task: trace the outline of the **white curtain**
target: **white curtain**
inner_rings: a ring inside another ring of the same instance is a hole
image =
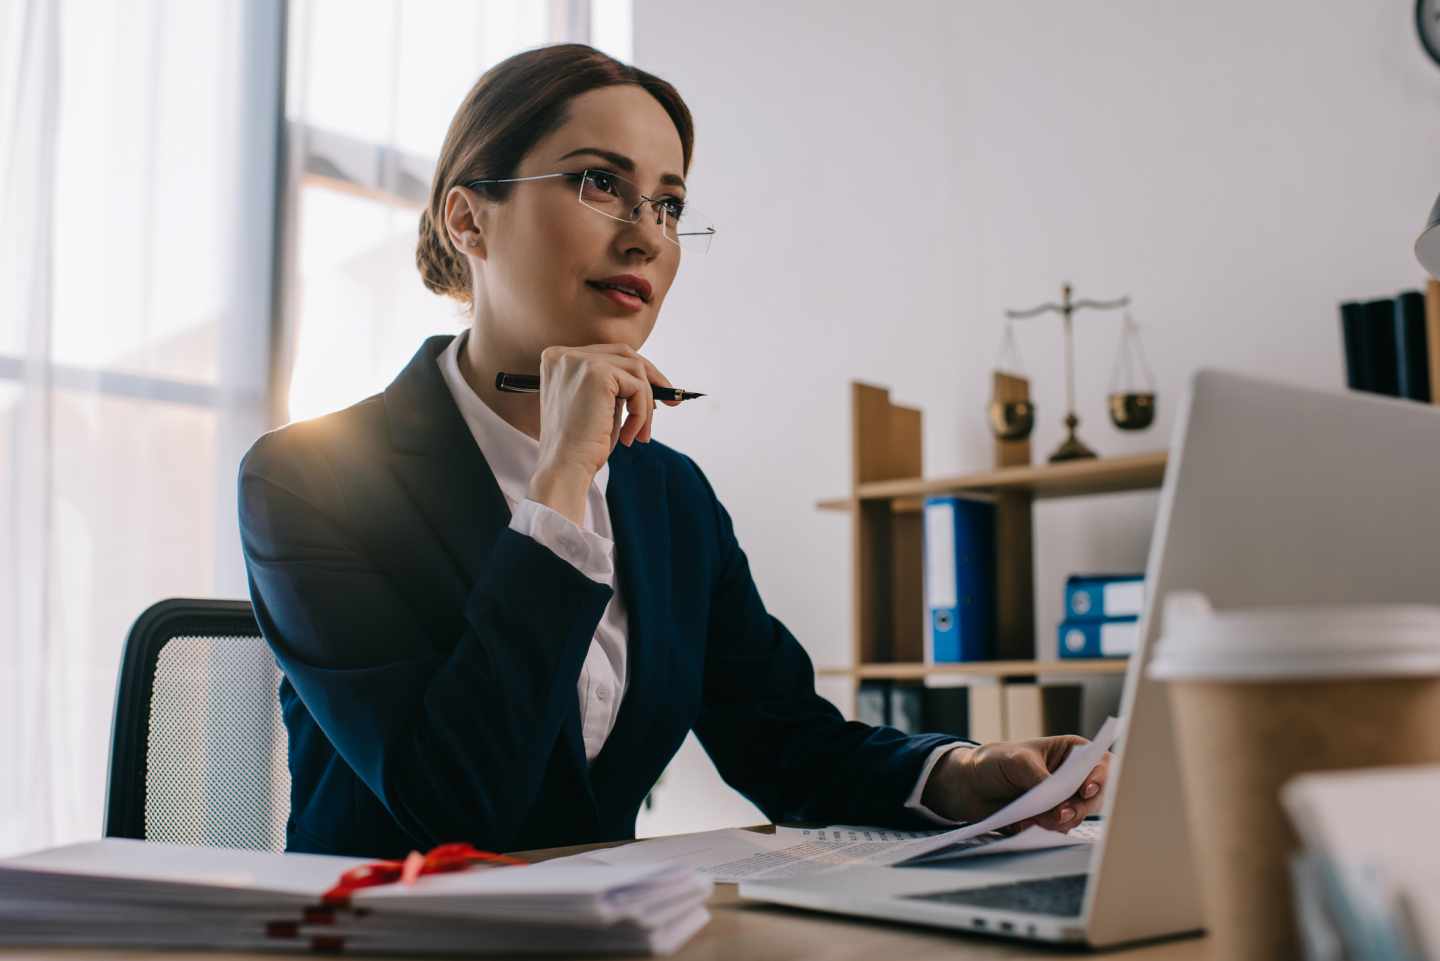
[[[0,434],[0,854],[99,835],[119,656],[130,624],[152,602],[171,596],[244,597],[245,586],[235,521],[234,481],[240,455],[268,425],[269,382],[283,10],[283,0],[6,0],[0,3]]]

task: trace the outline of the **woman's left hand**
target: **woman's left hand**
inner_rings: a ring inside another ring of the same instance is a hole
[[[931,772],[923,792],[921,802],[937,814],[955,820],[970,822],[982,820],[1045,779],[1064,762],[1070,751],[1089,742],[1080,736],[1058,736],[1011,742],[993,742],[977,748],[960,747],[947,753]],[[1073,796],[1043,814],[1017,823],[1007,830],[1018,831],[1033,825],[1067,833],[1101,807],[1111,754],[1107,751]]]

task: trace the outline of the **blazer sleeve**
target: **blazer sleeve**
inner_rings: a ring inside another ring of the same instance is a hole
[[[297,469],[280,458],[263,456],[263,438],[241,464],[238,493],[241,536],[255,614],[291,684],[340,755],[411,836],[425,846],[462,839],[493,850],[505,850],[532,809],[567,712],[574,709],[576,683],[592,636],[613,592],[531,538],[511,529],[502,529],[465,601],[459,637],[432,637],[422,625],[438,620],[414,609],[389,576],[373,563],[322,505],[333,503],[322,468]]]
[[[892,727],[878,727],[844,719],[837,709],[815,691],[812,661],[790,631],[764,608],[730,517],[697,465],[692,462],[715,516],[719,557],[712,590],[706,652],[702,710],[695,731],[725,781],[752,800],[773,822],[802,821],[934,828],[933,824],[905,806],[931,752],[940,745],[960,740],[942,734],[907,735]]]

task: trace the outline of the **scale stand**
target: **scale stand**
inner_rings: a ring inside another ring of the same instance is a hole
[[[1026,319],[1046,313],[1059,313],[1063,317],[1065,337],[1067,414],[1064,421],[1067,429],[1067,438],[1048,458],[1051,463],[1084,459],[1095,459],[1098,455],[1078,438],[1075,431],[1080,422],[1075,412],[1074,396],[1072,315],[1077,310],[1088,308],[1106,310],[1120,309],[1129,305],[1129,296],[1110,301],[1080,300],[1071,302],[1071,284],[1065,283],[1062,287],[1062,300],[1060,304],[1048,303],[1024,310],[1005,310],[1005,316],[1012,320]]]

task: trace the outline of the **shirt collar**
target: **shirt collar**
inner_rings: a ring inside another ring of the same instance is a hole
[[[467,329],[455,337],[437,359],[443,379],[474,439],[491,468],[501,489],[512,502],[512,507],[526,498],[530,480],[538,467],[539,442],[504,420],[479,397],[465,380],[459,368],[459,355],[469,334]],[[603,497],[606,491],[609,472],[608,463],[602,466],[593,479]]]

